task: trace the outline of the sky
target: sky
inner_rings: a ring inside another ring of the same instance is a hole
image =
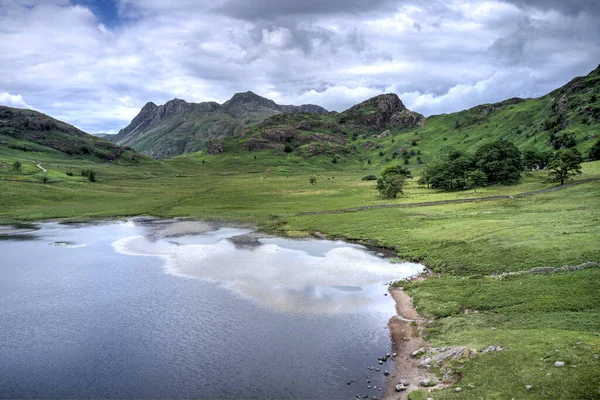
[[[537,97],[545,94],[574,78],[588,73],[600,64],[600,0],[426,0],[101,0],[0,0],[0,105],[34,109],[74,125],[90,133],[115,133],[127,125],[147,101],[162,104],[176,97],[192,102],[228,100],[235,93],[249,90],[283,104],[318,104],[330,110],[340,111],[381,93],[397,93],[408,108],[427,115],[452,112],[513,97]]]

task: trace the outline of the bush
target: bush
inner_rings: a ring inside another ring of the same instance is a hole
[[[367,175],[360,179],[362,180],[365,181],[370,181],[377,180],[377,176],[373,175]]]
[[[595,160],[600,160],[600,140],[598,140],[592,147],[588,152],[588,159],[592,161]]]
[[[67,171],[66,174],[68,176],[73,176],[73,173],[71,171]]]
[[[88,180],[91,182],[96,182],[96,175],[94,171],[90,170],[88,174]]]
[[[290,146],[286,145],[285,144],[284,151],[286,153],[291,153],[293,150]]]
[[[380,178],[378,178],[376,187],[382,197],[388,199],[396,198],[398,193],[403,193],[403,187],[406,179],[412,177],[409,170],[398,165],[396,166],[391,166],[384,169],[381,173]]]
[[[16,173],[20,173],[21,171],[22,166],[21,162],[17,160],[13,164],[13,169]]]

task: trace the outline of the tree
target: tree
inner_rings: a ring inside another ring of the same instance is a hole
[[[598,140],[592,147],[588,152],[588,159],[593,161],[594,160],[600,160],[600,140]]]
[[[22,166],[21,162],[17,160],[13,164],[13,169],[16,173],[20,173],[21,172],[21,168]]]
[[[90,170],[88,176],[88,180],[91,182],[96,182],[96,176],[94,171],[92,170]]]
[[[314,175],[310,177],[309,182],[311,185],[315,185],[317,183],[317,179]]]
[[[474,170],[469,173],[467,177],[467,183],[469,187],[474,189],[474,194],[478,193],[477,192],[477,188],[486,184],[487,182],[487,176],[482,171],[478,170]]]
[[[581,166],[582,158],[580,153],[575,149],[561,149],[556,152],[548,164],[548,170],[550,168],[549,177],[552,182],[560,182],[560,185],[564,185],[565,181],[570,179],[574,176],[581,173]]]
[[[476,150],[475,157],[476,167],[486,174],[489,184],[516,181],[520,180],[520,172],[522,169],[521,152],[513,143],[506,140],[501,139],[496,141],[484,144]]]
[[[403,193],[403,187],[406,179],[412,177],[412,176],[409,170],[399,165],[395,166],[391,166],[387,167],[381,172],[380,176],[377,180],[376,188],[380,193],[382,197],[389,199],[396,198],[398,193]]]
[[[536,170],[545,169],[549,160],[551,156],[550,152],[541,151],[534,149],[528,149],[524,151],[523,150],[522,159],[523,170]]]

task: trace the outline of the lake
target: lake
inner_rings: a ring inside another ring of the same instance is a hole
[[[393,370],[392,358],[380,366],[376,358],[392,351],[387,322],[395,313],[395,303],[387,291],[387,282],[421,273],[421,264],[392,263],[381,254],[356,244],[314,239],[299,240],[262,235],[249,228],[220,226],[194,221],[139,218],[128,221],[87,224],[38,223],[33,229],[0,232],[0,398],[355,398],[358,393],[381,397],[384,381],[383,370]],[[367,370],[370,365],[382,368],[380,372]]]

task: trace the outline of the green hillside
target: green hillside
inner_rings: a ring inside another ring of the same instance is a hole
[[[138,162],[145,157],[138,154],[132,149],[118,146],[100,138],[88,134],[70,125],[33,110],[26,110],[0,106],[0,155],[7,156],[22,157],[23,153],[36,154],[42,158],[61,158],[68,156],[88,159],[92,161],[113,162]]]
[[[302,160],[309,164],[325,164],[335,158],[338,165],[330,166],[335,169],[341,166],[370,168],[387,164],[397,159],[414,166],[424,164],[437,158],[445,148],[452,147],[461,151],[472,152],[481,144],[501,138],[513,142],[521,149],[553,150],[562,147],[576,147],[583,155],[600,137],[600,66],[585,77],[576,78],[564,86],[542,97],[533,99],[511,99],[498,103],[481,105],[464,111],[425,118],[400,106],[387,115],[387,103],[378,108],[376,100],[380,98],[397,99],[393,94],[376,97],[340,113],[276,115],[242,133],[242,138],[225,139],[224,153],[246,159],[248,153],[263,159],[273,159],[275,164],[294,164]],[[311,158],[322,158],[318,163]]]

